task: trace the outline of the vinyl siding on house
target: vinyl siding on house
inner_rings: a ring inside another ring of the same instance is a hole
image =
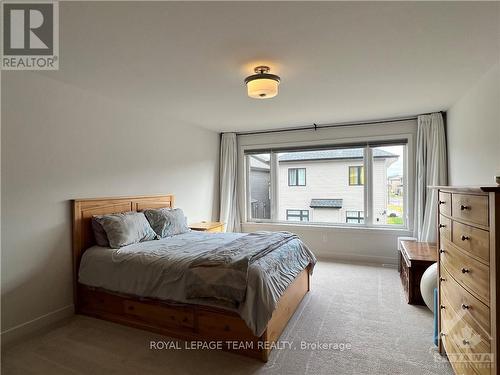
[[[357,159],[327,160],[283,162],[279,163],[279,220],[286,221],[286,209],[292,209],[309,210],[309,221],[314,222],[323,222],[346,223],[346,211],[364,211],[364,185],[349,185],[349,166],[362,166],[364,161]],[[386,172],[388,161],[394,159],[377,158],[374,162],[373,176],[374,180],[374,212],[380,223],[385,223],[385,215],[381,215],[387,206],[388,185]],[[288,186],[288,168],[306,168],[306,186]],[[310,208],[311,199],[343,199],[342,208]]]

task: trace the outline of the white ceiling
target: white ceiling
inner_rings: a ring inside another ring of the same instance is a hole
[[[40,73],[120,101],[162,113],[167,124],[181,121],[220,131],[261,129],[395,117],[447,109],[494,64],[500,60],[500,3],[457,2],[411,3],[342,2],[212,3],[125,2],[93,3],[60,2],[60,71]],[[282,76],[279,96],[268,101],[247,98],[243,80],[259,64],[271,65],[272,72]]]

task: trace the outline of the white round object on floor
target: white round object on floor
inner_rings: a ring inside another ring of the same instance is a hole
[[[437,262],[428,267],[422,276],[420,284],[420,289],[422,297],[425,303],[430,310],[434,312],[434,290],[437,286]]]

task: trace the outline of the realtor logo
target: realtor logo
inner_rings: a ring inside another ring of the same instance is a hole
[[[58,13],[58,2],[38,2],[34,3],[20,2],[2,2],[3,38],[2,68],[5,70],[56,70],[59,68],[58,63],[59,36]]]

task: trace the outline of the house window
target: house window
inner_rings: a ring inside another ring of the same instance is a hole
[[[364,185],[364,167],[362,166],[349,166],[349,185],[353,186],[358,185]]]
[[[286,220],[289,221],[304,221],[308,222],[309,220],[309,210],[291,210],[287,209],[286,212]]]
[[[364,212],[362,211],[346,211],[346,223],[363,224],[364,222]]]
[[[413,176],[407,176],[407,139],[390,140],[384,139],[378,142],[370,140],[358,145],[321,147],[317,146],[307,146],[303,148],[262,150],[244,150],[246,170],[245,181],[246,220],[276,222],[298,221],[317,224],[354,225],[369,227],[385,226],[407,228],[409,214],[407,204],[407,185],[413,183]],[[306,166],[310,177],[306,184]],[[348,183],[346,183],[346,170],[348,174]]]
[[[288,171],[288,186],[306,186],[306,168],[289,168]]]

